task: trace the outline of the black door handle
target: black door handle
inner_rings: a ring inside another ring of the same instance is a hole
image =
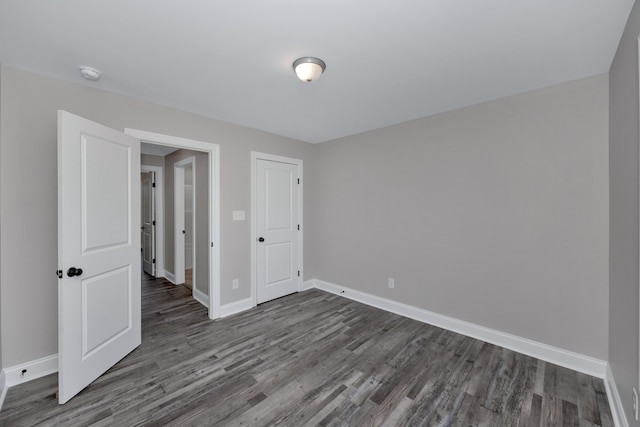
[[[258,240],[258,242],[264,242],[265,239],[263,237],[259,237]]]
[[[70,267],[67,271],[67,276],[70,277],[78,276],[82,275],[83,271],[81,268]]]

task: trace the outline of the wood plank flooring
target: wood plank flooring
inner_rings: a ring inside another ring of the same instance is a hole
[[[190,297],[190,290],[158,278],[143,280],[143,344],[65,405],[57,404],[57,374],[10,388],[0,416],[1,426],[141,426],[274,426],[613,426],[603,381],[508,350],[313,289],[266,303],[252,310],[216,322],[208,320],[206,310]]]

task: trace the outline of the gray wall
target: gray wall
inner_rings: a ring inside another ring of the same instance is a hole
[[[310,264],[304,274],[313,277],[601,359],[607,359],[608,309],[608,77],[601,75],[322,144],[316,147],[315,173],[305,191],[315,196],[305,238],[314,242],[304,255]],[[395,277],[396,289],[387,288],[388,277]]]
[[[249,297],[250,265],[250,221],[232,221],[232,210],[244,210],[250,213],[250,151],[254,150],[302,159],[305,163],[305,172],[310,170],[313,146],[281,137],[187,113],[84,86],[57,80],[3,66],[0,76],[0,208],[0,263],[4,268],[0,272],[2,360],[4,368],[57,353],[57,280],[53,272],[57,269],[57,168],[56,164],[57,110],[63,109],[119,130],[132,128],[220,144],[221,158],[221,280],[222,304]],[[233,278],[239,278],[240,288],[234,291],[230,285]],[[11,177],[24,176],[25,167],[29,170],[28,178],[17,181]]]
[[[639,186],[639,145],[638,50],[638,35],[640,31],[640,7],[637,1],[633,8],[610,70],[610,216],[610,264],[609,295],[610,302],[609,337],[609,353],[608,358],[624,408],[627,419],[632,425],[639,426],[632,415],[632,387],[638,387],[639,308],[638,279],[639,258],[638,241],[639,202],[638,198]]]
[[[195,280],[194,287],[206,295],[209,294],[208,284],[209,272],[208,254],[209,250],[209,209],[208,198],[209,194],[208,177],[208,155],[201,152],[181,149],[165,157],[165,167],[164,181],[165,197],[164,202],[165,206],[164,227],[165,246],[164,250],[165,256],[165,269],[175,274],[175,255],[174,246],[175,242],[174,229],[174,164],[179,161],[192,156],[196,157],[195,198],[196,205],[195,210],[196,220],[195,227],[196,263]]]
[[[154,166],[160,167],[164,168],[164,157],[160,156],[144,154],[141,154],[141,165]]]
[[[609,322],[608,263],[608,78],[603,75],[471,107],[324,144],[314,146],[87,87],[2,66],[0,76],[0,262],[3,267],[0,273],[2,360],[5,367],[57,353],[57,281],[53,273],[57,268],[56,109],[64,109],[117,129],[132,128],[216,143],[221,145],[221,270],[222,304],[249,297],[250,263],[250,221],[231,221],[232,210],[250,211],[250,150],[255,150],[304,160],[305,279],[315,277],[598,358],[607,359]],[[29,159],[30,178],[16,185],[7,178],[19,175]],[[396,290],[385,287],[388,276],[396,278]],[[240,290],[231,290],[231,279],[240,278]],[[637,155],[632,178],[637,193]],[[633,218],[637,240],[637,194]],[[616,380],[623,373],[620,362],[616,362]],[[612,327],[618,305],[612,305]],[[637,276],[634,305],[637,316]],[[637,154],[637,134],[632,154]],[[612,172],[612,192],[617,189]]]

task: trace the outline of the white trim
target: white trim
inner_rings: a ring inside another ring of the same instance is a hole
[[[164,275],[163,273],[164,278],[174,285],[176,284],[175,275],[167,270],[164,270]]]
[[[638,375],[634,389],[637,393],[640,389],[640,357],[637,362],[636,368],[638,368]],[[640,37],[639,35],[637,44],[638,50],[638,66],[640,67]],[[640,108],[640,69],[638,67],[639,72],[638,76],[639,88],[639,92],[637,93],[639,102],[639,110]],[[638,349],[640,355],[640,335],[639,333]],[[640,318],[636,318],[637,325],[640,324]],[[640,232],[637,238],[640,246]],[[638,264],[639,272],[640,275],[640,261]],[[638,304],[640,305],[640,291],[639,296]],[[633,414],[635,418],[637,415],[637,407],[636,410],[636,414]],[[639,119],[639,127],[640,125],[640,117],[636,117]],[[640,225],[640,215],[638,219]],[[635,404],[640,405],[640,401]],[[639,154],[639,163],[640,161],[640,152]],[[640,281],[638,284],[640,290]]]
[[[141,172],[154,172],[156,185],[155,190],[155,219],[156,223],[155,232],[156,233],[155,240],[156,249],[155,247],[156,262],[155,271],[156,277],[162,277],[164,270],[164,175],[163,177],[164,168],[159,166],[141,165]]]
[[[48,375],[58,372],[58,354],[52,355],[18,365],[2,369],[0,372],[0,412],[1,410],[9,388]],[[23,374],[23,370],[27,371]]]
[[[58,354],[52,355],[35,360],[11,367],[3,369],[3,373],[5,376],[5,382],[7,388],[45,376],[53,373],[58,372]],[[22,372],[23,370],[26,370],[23,376]]]
[[[629,427],[628,421],[627,421],[623,406],[615,381],[614,377],[609,364],[607,362],[606,369],[606,377],[604,380],[605,386],[614,423],[616,427]]]
[[[220,317],[221,294],[220,275],[221,234],[220,229],[220,161],[219,147],[216,143],[213,159],[209,155],[208,181],[210,189],[210,197],[213,197],[210,201],[209,229],[211,236],[212,256],[210,257],[209,272],[212,282],[209,291],[209,319],[216,319]]]
[[[316,284],[316,280],[315,279],[311,279],[303,282],[302,291],[305,291],[316,287],[315,282]]]
[[[209,299],[207,295],[197,289],[196,289],[194,285],[192,285],[192,292],[193,298],[204,306],[208,308]]]
[[[256,209],[256,173],[258,160],[265,160],[289,164],[296,165],[298,170],[298,178],[301,182],[298,186],[298,223],[300,226],[300,231],[298,234],[298,268],[300,272],[298,279],[298,292],[303,291],[304,268],[303,255],[304,229],[303,218],[303,187],[304,183],[303,174],[303,160],[260,152],[251,151],[251,169],[250,173],[251,181],[250,191],[251,203],[251,232],[250,236],[251,266],[251,275],[250,296],[253,306],[257,306],[257,274],[256,270],[257,256],[257,247],[256,242],[257,238]]]
[[[137,137],[142,141],[158,145],[170,146],[200,151],[208,153],[208,173],[210,213],[209,218],[209,240],[211,244],[209,250],[209,319],[219,318],[220,298],[220,248],[221,244],[220,235],[220,148],[218,144],[211,143],[165,135],[144,131],[126,128],[124,133]]]
[[[253,303],[252,298],[248,298],[231,303],[225,304],[220,307],[220,317],[223,318],[251,309],[256,306]]]
[[[458,333],[512,350],[552,363],[600,378],[605,379],[607,362],[587,356],[510,334],[471,323],[405,304],[320,280],[313,279],[314,287],[332,293],[375,307]]]
[[[256,171],[257,153],[251,152],[250,177],[250,228],[250,296],[252,308],[257,305],[257,275],[256,268],[257,256],[256,252],[257,248],[256,241],[257,237],[256,232],[257,227],[256,218],[256,186],[255,182],[256,178]]]
[[[8,389],[8,387],[6,384],[5,375],[4,370],[0,370],[0,412],[2,409],[3,403],[6,397]]]

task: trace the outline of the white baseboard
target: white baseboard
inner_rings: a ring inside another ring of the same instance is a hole
[[[11,387],[26,382],[54,373],[58,371],[58,355],[56,354],[11,367],[3,369],[4,374],[7,387]]]
[[[26,382],[54,373],[58,371],[58,354],[49,356],[11,367],[5,368],[0,372],[0,384],[1,388],[0,401],[0,411],[7,392],[10,387]]]
[[[6,396],[8,390],[8,386],[6,384],[5,375],[4,370],[0,370],[0,411],[2,410],[2,406]]]
[[[254,307],[253,303],[252,298],[248,298],[242,300],[227,304],[221,305],[220,308],[220,318],[222,318],[230,316],[250,309]]]
[[[164,270],[164,277],[170,282],[175,285],[176,284],[176,280],[175,275],[167,270]]]
[[[312,279],[314,287],[332,293],[381,309],[439,327],[531,356],[552,363],[603,379],[606,377],[606,370],[607,362],[577,353],[471,323],[391,300],[316,279]]]
[[[609,364],[607,362],[606,369],[606,377],[604,381],[613,419],[616,427],[630,427],[626,417],[622,403],[615,381],[614,377]]]
[[[311,279],[303,282],[302,291],[305,291],[314,288],[316,280],[315,279]]]
[[[194,299],[206,307],[209,308],[209,297],[205,294],[194,287],[193,288],[192,290]]]

